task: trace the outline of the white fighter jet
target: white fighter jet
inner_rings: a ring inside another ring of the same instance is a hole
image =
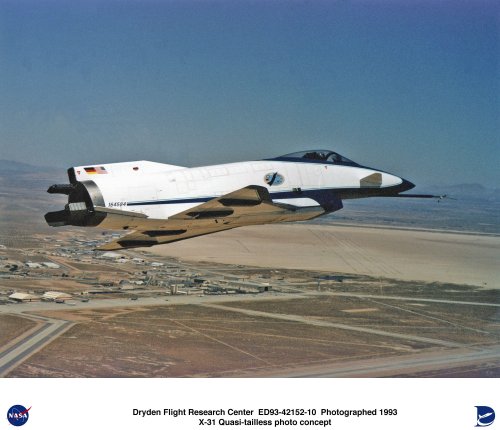
[[[383,171],[360,165],[330,150],[309,150],[258,161],[249,161],[191,168],[146,161],[140,161],[72,167],[68,170],[70,184],[52,185],[47,192],[69,195],[64,210],[46,213],[45,218],[50,226],[97,226],[107,229],[119,229],[130,233],[97,249],[112,250],[139,247],[144,247],[173,242],[243,226],[307,220],[342,209],[342,199],[373,197],[436,197],[440,196],[399,194],[415,187],[411,182]]]

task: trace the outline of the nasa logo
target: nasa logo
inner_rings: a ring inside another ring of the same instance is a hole
[[[284,180],[284,179],[283,175],[282,175],[277,172],[273,172],[265,175],[264,179],[265,183],[269,185],[270,186],[283,184]]]
[[[24,425],[28,421],[29,415],[28,411],[32,408],[26,408],[21,405],[14,405],[8,409],[7,414],[7,418],[10,424],[14,426],[20,426]]]
[[[494,410],[490,407],[486,406],[475,406],[477,410],[477,423],[475,427],[484,427],[489,426],[494,422],[495,418],[495,414]]]

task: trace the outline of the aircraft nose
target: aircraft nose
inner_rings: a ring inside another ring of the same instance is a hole
[[[400,184],[399,188],[400,188],[399,192],[402,192],[407,191],[414,188],[415,186],[413,183],[403,178],[401,178],[403,182]]]

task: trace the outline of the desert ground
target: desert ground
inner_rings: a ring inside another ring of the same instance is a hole
[[[500,253],[500,237],[493,235],[470,234],[420,230],[297,223],[247,227],[167,245],[158,246],[148,249],[151,253],[193,261],[203,261],[264,267],[270,267],[361,274],[378,277],[429,282],[441,282],[500,288],[500,271],[498,264]]]
[[[500,373],[500,289],[498,263],[500,236],[493,234],[447,232],[418,229],[322,224],[285,224],[244,228],[163,246],[125,251],[106,259],[93,248],[109,237],[87,235],[87,230],[65,230],[55,235],[30,235],[27,242],[5,240],[0,252],[0,334],[0,377],[498,377]],[[66,302],[43,301],[40,296],[47,290],[65,291],[73,297]],[[13,291],[35,294],[37,301],[18,303],[7,299]],[[56,268],[42,266],[47,262],[56,263]]]
[[[498,305],[492,305],[479,294],[481,302],[456,301],[435,299],[431,301],[402,296],[364,295],[348,293],[341,294],[331,291],[289,295],[248,295],[240,298],[225,296],[172,297],[168,303],[144,299],[139,302],[116,301],[113,307],[108,299],[57,310],[57,305],[46,304],[39,307],[38,316],[55,325],[42,349],[37,343],[19,356],[24,360],[4,376],[17,377],[226,377],[280,377],[411,376],[498,376],[500,369],[498,338]],[[32,334],[26,343],[38,340]],[[420,294],[430,294],[424,290]]]

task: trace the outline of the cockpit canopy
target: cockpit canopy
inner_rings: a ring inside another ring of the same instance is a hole
[[[272,160],[283,161],[306,162],[316,163],[339,164],[355,166],[358,164],[339,154],[330,150],[324,150],[321,149],[317,150],[309,150],[287,154],[275,158]]]

